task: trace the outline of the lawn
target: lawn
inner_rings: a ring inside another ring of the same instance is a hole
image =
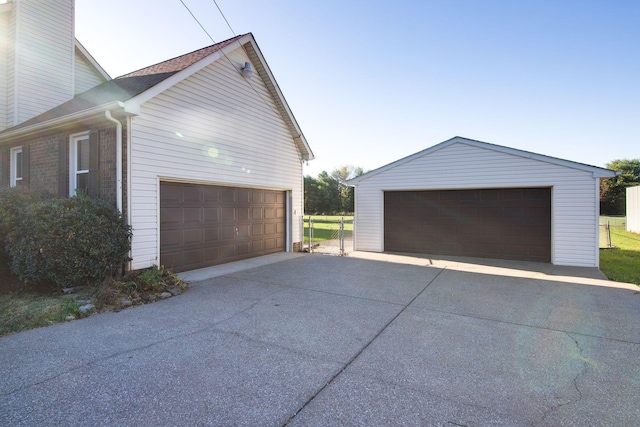
[[[187,289],[185,283],[168,270],[151,268],[128,273],[119,280],[105,280],[102,285],[84,287],[71,295],[65,295],[56,289],[55,285],[25,285],[5,266],[0,265],[0,336],[35,328],[68,321],[88,316],[94,313],[106,311],[118,311],[128,307],[149,303],[178,294]],[[83,313],[80,306],[89,303],[94,307]]]
[[[618,249],[600,249],[600,270],[611,280],[635,284],[640,285],[640,234],[630,233],[621,229],[611,228],[611,235],[612,245]]]
[[[344,218],[344,227],[345,233],[353,233],[353,216],[336,216],[312,215],[311,218],[313,222],[314,234],[314,242],[318,243],[324,241],[338,239],[339,237],[340,222],[341,218]],[[304,216],[304,245],[308,244],[309,234],[309,216]]]

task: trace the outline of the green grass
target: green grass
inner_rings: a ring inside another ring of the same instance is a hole
[[[19,295],[5,294],[0,294],[0,336],[29,329],[50,325],[55,323],[64,322],[67,316],[71,315],[75,316],[79,315],[78,303],[70,297],[62,298],[55,296],[48,296],[24,293]]]
[[[600,250],[600,270],[611,280],[635,284],[640,285],[640,234],[630,233],[620,229],[611,228],[611,235],[612,244],[619,249],[604,249]]]
[[[335,216],[313,215],[311,216],[314,226],[314,243],[335,239],[339,238],[340,219],[344,217],[345,223],[345,233],[353,233],[353,216]],[[304,216],[304,245],[308,244],[309,228],[309,221],[308,223],[309,216]]]

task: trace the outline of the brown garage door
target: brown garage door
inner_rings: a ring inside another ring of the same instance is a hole
[[[384,247],[386,251],[480,257],[551,262],[551,188],[519,188],[511,189],[413,191],[384,192]]]
[[[177,272],[190,270],[258,256],[286,250],[286,193],[281,191],[163,182],[160,186],[160,246],[161,264]]]

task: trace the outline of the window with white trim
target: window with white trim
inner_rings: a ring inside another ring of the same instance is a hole
[[[11,148],[10,153],[10,186],[13,187],[17,186],[23,179],[23,151],[21,146],[17,147]]]
[[[70,157],[69,165],[70,167],[70,172],[69,176],[70,180],[69,195],[74,196],[78,190],[88,193],[89,188],[90,150],[90,146],[89,131],[70,136],[70,145],[69,149]]]

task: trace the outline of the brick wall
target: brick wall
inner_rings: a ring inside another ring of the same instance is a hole
[[[74,128],[64,132],[58,132],[29,140],[15,141],[10,145],[0,148],[0,185],[9,186],[8,158],[11,147],[28,145],[30,149],[29,158],[30,171],[29,176],[29,186],[32,191],[54,194],[58,194],[59,182],[62,178],[66,190],[62,196],[68,197],[69,168],[68,163],[70,135],[89,130],[98,130],[100,145],[99,165],[100,177],[100,198],[116,207],[116,188],[117,184],[116,169],[116,128],[110,121],[97,126]],[[60,144],[64,144],[66,148],[65,153],[66,174],[60,177],[59,168]],[[123,163],[123,194],[125,198],[125,204],[122,210],[126,209],[126,167]],[[125,129],[123,137],[123,156],[126,162],[126,125],[122,125]]]
[[[29,182],[29,188],[33,191],[50,194],[58,194],[58,161],[59,141],[69,137],[64,134],[57,134],[51,136],[43,137],[27,142],[30,148],[29,159],[30,167]]]

